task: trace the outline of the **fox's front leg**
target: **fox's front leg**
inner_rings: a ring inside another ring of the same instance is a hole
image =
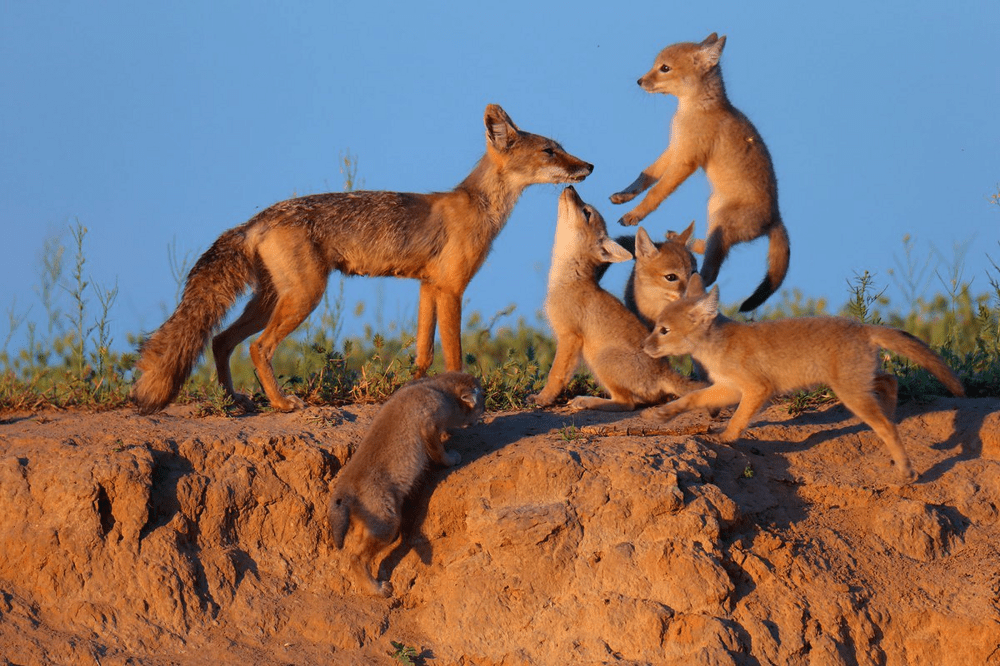
[[[557,337],[557,349],[545,386],[540,393],[530,396],[528,400],[539,406],[546,406],[551,405],[566,386],[579,361],[579,355],[582,348],[582,340],[576,335],[565,335],[561,338]]]
[[[417,353],[415,378],[423,377],[426,373],[433,361],[434,349],[434,335],[436,323],[437,289],[425,282],[421,282],[419,297],[417,333]]]
[[[633,226],[637,224],[657,208],[661,202],[669,196],[697,167],[697,163],[690,159],[683,159],[681,151],[668,148],[655,163],[642,173],[649,174],[655,183],[640,203],[631,211],[625,214],[618,222],[625,226]]]
[[[628,202],[651,186],[656,181],[655,177],[643,170],[632,184],[625,189],[611,195],[610,200],[613,204],[620,204]]]
[[[461,371],[463,367],[463,362],[461,342],[461,291],[457,294],[442,290],[438,292],[437,305],[437,316],[446,371]]]
[[[642,412],[642,417],[649,420],[664,422],[671,420],[681,413],[703,407],[713,411],[740,402],[741,395],[740,391],[734,387],[721,384],[714,384],[705,388],[687,394],[677,399],[659,406],[646,409]]]

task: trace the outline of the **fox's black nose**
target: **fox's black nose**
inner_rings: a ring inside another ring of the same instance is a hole
[[[589,163],[585,163],[588,174],[592,173],[594,169],[594,165],[593,165]]]
[[[642,84],[643,80],[641,76],[638,80],[637,78],[637,85],[642,86]]]

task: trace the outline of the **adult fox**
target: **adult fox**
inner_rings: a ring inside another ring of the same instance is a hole
[[[768,268],[765,277],[752,295],[739,308],[746,312],[757,307],[779,288],[787,272],[790,255],[788,234],[779,214],[776,177],[770,155],[759,133],[750,121],[730,103],[726,94],[719,62],[726,39],[713,33],[700,43],[679,43],[663,48],[650,70],[637,81],[646,92],[676,95],[678,106],[671,125],[671,138],[667,149],[624,190],[610,196],[614,204],[626,203],[648,188],[653,187],[639,204],[620,219],[622,225],[636,225],[648,215],[699,167],[703,168],[712,187],[708,205],[708,229],[706,239],[691,245],[694,252],[705,253],[700,273],[707,286],[715,282],[720,267],[733,245],[765,236],[769,237]]]
[[[240,342],[259,331],[264,331],[249,347],[259,382],[273,408],[287,412],[305,406],[299,398],[282,393],[270,364],[277,345],[307,317],[321,300],[330,272],[336,269],[347,275],[397,276],[420,279],[416,363],[418,376],[425,374],[433,359],[435,325],[439,321],[446,369],[461,371],[461,303],[464,290],[485,259],[523,190],[530,184],[580,182],[594,170],[592,165],[566,152],[556,141],[520,130],[500,106],[490,104],[485,109],[486,152],[470,175],[451,192],[424,194],[388,192],[327,193],[296,198],[274,204],[242,225],[226,231],[199,259],[189,274],[177,311],[143,344],[133,396],[143,414],[160,410],[176,397],[212,332],[240,294],[251,286],[254,292],[241,317],[212,340],[219,383],[238,405],[252,410],[253,402],[233,388],[229,364],[230,354]]]

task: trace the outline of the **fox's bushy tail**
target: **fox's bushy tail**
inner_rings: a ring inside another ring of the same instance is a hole
[[[148,414],[162,409],[174,399],[202,353],[211,333],[253,279],[252,261],[246,250],[243,229],[237,228],[226,232],[200,257],[189,273],[180,304],[167,321],[143,343],[137,368],[142,371],[133,388],[132,397],[141,413]]]
[[[895,353],[906,357],[920,365],[933,374],[953,395],[961,397],[965,395],[964,388],[956,374],[945,364],[944,360],[933,351],[921,340],[910,334],[891,327],[871,326],[868,329],[871,340],[876,344]]]
[[[755,309],[777,291],[786,276],[790,259],[790,247],[789,238],[785,227],[780,221],[771,227],[769,234],[768,269],[763,280],[752,295],[741,304],[740,311],[745,312]]]

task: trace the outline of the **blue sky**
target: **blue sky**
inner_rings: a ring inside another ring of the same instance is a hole
[[[74,250],[67,228],[78,221],[87,228],[85,274],[93,284],[120,289],[111,313],[116,346],[124,347],[126,332],[154,330],[173,306],[177,287],[168,264],[168,245],[194,258],[221,233],[278,200],[343,188],[340,155],[355,155],[363,188],[422,192],[451,189],[470,171],[484,150],[482,113],[487,103],[500,103],[522,129],[557,138],[568,151],[595,164],[595,173],[576,189],[606,215],[613,235],[618,217],[630,208],[607,202],[666,147],[675,99],[643,92],[635,83],[662,47],[677,41],[697,41],[714,31],[728,36],[722,62],[730,99],[759,127],[776,164],[782,214],[792,241],[791,267],[784,286],[840,305],[848,299],[847,280],[867,268],[899,307],[905,306],[889,272],[903,256],[903,235],[914,238],[915,256],[947,274],[958,247],[974,291],[987,290],[987,252],[1000,264],[1000,208],[988,202],[1000,182],[1000,39],[995,2],[847,2],[833,3],[606,3],[327,3],[222,2],[132,3],[4,2],[0,7],[0,215],[7,250],[0,264],[0,340],[8,333],[7,312],[43,323],[46,315],[37,295],[45,240],[58,235],[67,246],[67,280]],[[485,265],[466,291],[466,311],[491,315],[514,303],[515,314],[537,324],[544,297],[559,186],[536,186],[525,192]],[[414,281],[350,278],[344,287],[347,310],[364,301],[367,321],[411,321],[416,314],[417,286]],[[655,238],[694,219],[699,236],[704,233],[708,186],[699,171],[642,223]],[[762,241],[734,250],[719,276],[723,301],[736,304],[750,294],[763,275],[766,247]],[[605,279],[610,290],[620,291],[628,269],[620,265]],[[925,294],[943,290],[938,279],[929,273]],[[346,333],[358,333],[360,320],[348,316]]]

